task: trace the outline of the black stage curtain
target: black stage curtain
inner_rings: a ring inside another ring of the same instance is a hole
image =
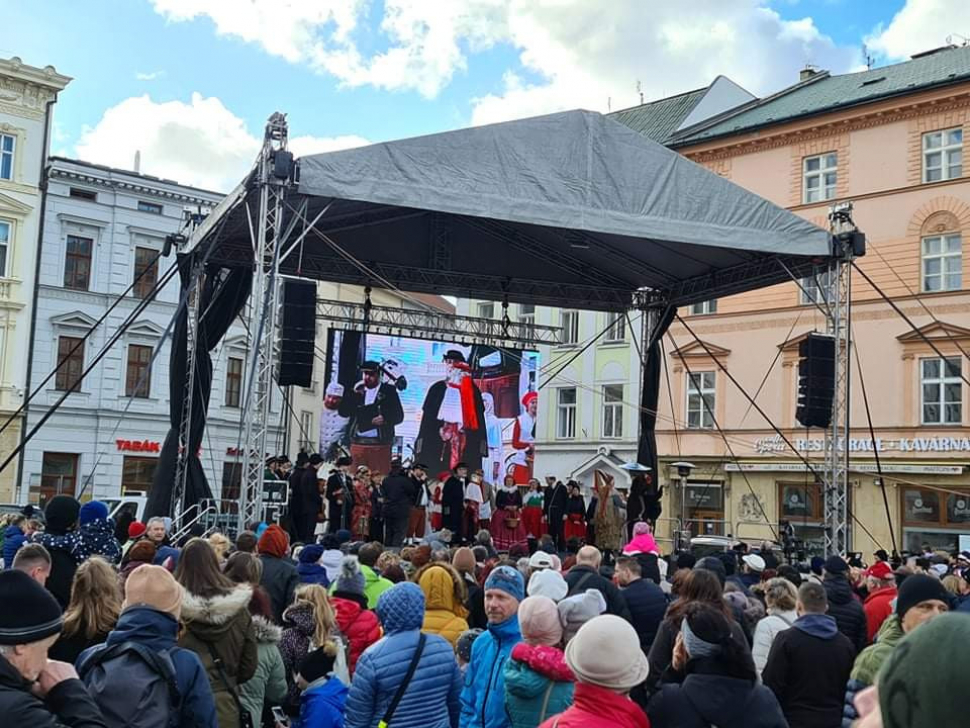
[[[653,333],[653,342],[646,353],[642,376],[640,424],[641,424],[637,460],[641,464],[651,468],[650,474],[655,485],[659,484],[658,457],[655,429],[657,420],[656,412],[658,408],[663,364],[660,343],[663,336],[667,331],[675,316],[675,309],[671,307],[664,310],[659,319],[657,331]],[[648,342],[644,342],[642,346],[646,346]]]
[[[204,270],[199,308],[198,345],[195,352],[196,369],[190,430],[188,473],[185,496],[186,507],[213,496],[198,455],[202,443],[212,384],[212,362],[209,354],[223,338],[249,298],[252,284],[252,270],[248,268],[225,268],[208,264]],[[170,429],[163,446],[155,472],[146,510],[146,517],[173,515],[171,499],[179,452],[179,427],[181,422],[188,360],[187,343],[188,306],[179,313],[174,330],[169,365]],[[182,295],[187,290],[197,254],[180,255],[178,260]]]

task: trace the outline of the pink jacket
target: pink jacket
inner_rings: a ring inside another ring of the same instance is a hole
[[[623,549],[623,553],[628,555],[640,553],[660,553],[657,544],[652,534],[642,534],[632,539]]]

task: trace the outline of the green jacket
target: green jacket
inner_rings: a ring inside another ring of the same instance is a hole
[[[283,630],[263,617],[253,616],[252,621],[257,644],[257,664],[256,671],[252,678],[239,685],[240,701],[254,719],[254,724],[258,725],[262,714],[264,702],[273,705],[281,705],[288,689],[284,665],[278,645]]]
[[[364,592],[368,602],[368,609],[372,610],[376,608],[377,602],[380,596],[394,585],[391,581],[380,576],[370,567],[363,564],[358,565],[365,579],[365,588]],[[328,591],[332,596],[337,590],[339,579],[332,583]]]
[[[904,635],[901,623],[897,615],[892,614],[884,622],[877,634],[876,642],[865,649],[857,656],[849,680],[856,680],[868,686],[875,684],[879,670],[891,654]]]

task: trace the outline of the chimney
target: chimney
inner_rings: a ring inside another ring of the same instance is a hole
[[[804,68],[800,70],[799,75],[799,81],[801,82],[806,80],[810,78],[819,73],[819,70],[810,64],[806,64]]]
[[[136,174],[140,173],[140,161],[141,159],[140,154],[140,150],[136,150],[134,158],[134,171]]]

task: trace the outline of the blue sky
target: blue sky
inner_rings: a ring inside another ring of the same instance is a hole
[[[574,107],[604,111],[636,104],[638,80],[647,100],[705,85],[722,72],[757,94],[769,93],[793,82],[806,62],[838,72],[860,68],[864,41],[879,64],[903,59],[911,52],[939,45],[969,12],[962,0],[819,0],[599,0],[211,0],[0,0],[5,29],[0,56],[18,55],[29,65],[51,65],[75,79],[58,101],[53,152],[126,167],[140,148],[145,171],[209,187],[225,188],[245,167],[266,116],[277,108],[289,114],[292,136],[303,137],[296,152],[319,151]]]

